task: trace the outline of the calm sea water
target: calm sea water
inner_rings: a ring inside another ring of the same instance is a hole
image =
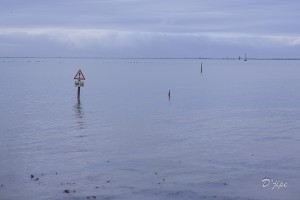
[[[0,85],[0,199],[7,200],[16,199],[20,200],[85,199],[215,199],[293,200],[300,199],[300,61],[260,61],[250,60],[246,62],[234,60],[140,59],[83,59],[1,58],[0,63],[1,74]],[[80,68],[86,77],[85,87],[81,89],[81,101],[77,100],[73,77]],[[270,184],[261,181],[265,179],[269,180]],[[203,62],[203,73],[199,70]],[[281,187],[274,185],[277,180]],[[168,90],[172,91],[169,99]]]

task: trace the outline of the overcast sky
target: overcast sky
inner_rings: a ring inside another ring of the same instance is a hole
[[[25,0],[0,0],[0,56],[86,56],[109,57],[234,57],[243,56],[246,52],[249,57],[300,57],[300,0],[294,0]]]

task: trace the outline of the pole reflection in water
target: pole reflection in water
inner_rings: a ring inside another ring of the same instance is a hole
[[[74,106],[74,110],[75,112],[74,114],[77,126],[78,126],[78,129],[85,129],[86,127],[86,125],[84,119],[84,111],[80,100],[78,100]]]

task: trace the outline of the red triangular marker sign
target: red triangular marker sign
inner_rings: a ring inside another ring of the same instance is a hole
[[[74,79],[83,80],[85,80],[85,78],[81,70],[79,70],[75,76]]]

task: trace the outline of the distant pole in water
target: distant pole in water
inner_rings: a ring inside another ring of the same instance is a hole
[[[246,52],[245,55],[244,61],[247,61]]]
[[[78,80],[76,81],[75,82],[75,87],[78,87],[77,92],[77,99],[80,100],[80,87],[84,87],[84,82],[80,80],[85,80],[85,78],[82,72],[81,71],[80,69],[75,76],[74,79]]]
[[[168,95],[169,101],[170,99],[171,91],[169,90]]]
[[[202,61],[201,63],[201,75],[202,73]]]

